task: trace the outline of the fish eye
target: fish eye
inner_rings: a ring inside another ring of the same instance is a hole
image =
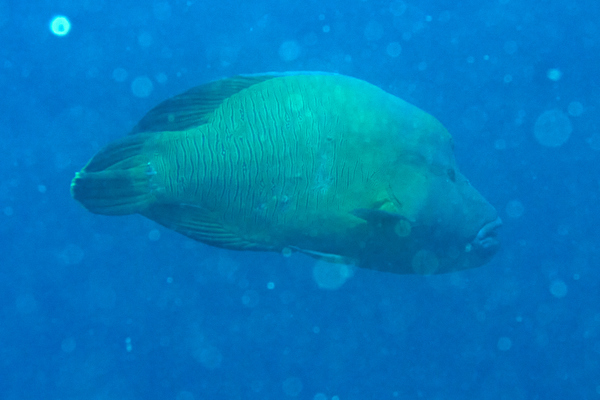
[[[454,169],[453,168],[449,168],[447,171],[447,174],[451,181],[454,182],[456,181],[456,173]]]

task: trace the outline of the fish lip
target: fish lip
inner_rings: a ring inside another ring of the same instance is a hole
[[[502,221],[500,217],[497,217],[496,219],[483,225],[484,226],[480,229],[475,238],[471,243],[472,245],[482,249],[489,250],[493,250],[498,247],[499,243],[497,236],[498,230],[502,225]]]

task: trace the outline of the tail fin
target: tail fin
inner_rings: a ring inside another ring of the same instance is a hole
[[[71,184],[71,191],[72,197],[81,203],[85,208],[94,213],[108,215],[123,215],[142,212],[155,200],[152,194],[151,178],[156,173],[150,164],[147,155],[142,151],[147,135],[139,134],[126,137],[109,145],[96,154],[82,170],[76,174]]]

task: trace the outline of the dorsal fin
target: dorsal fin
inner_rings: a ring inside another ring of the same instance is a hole
[[[276,77],[275,73],[266,75],[239,76],[215,81],[198,86],[164,101],[155,107],[144,116],[132,130],[129,134],[135,134],[145,132],[178,131],[183,130],[206,123],[209,115],[227,98],[251,86]]]

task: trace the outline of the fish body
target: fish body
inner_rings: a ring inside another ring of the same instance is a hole
[[[103,148],[72,180],[72,196],[92,212],[108,215],[141,214],[169,228],[202,242],[228,249],[274,251],[295,250],[319,258],[397,273],[440,273],[476,267],[487,261],[498,247],[494,232],[500,221],[495,210],[468,182],[459,172],[453,154],[451,136],[438,120],[414,106],[364,81],[342,75],[314,73],[239,76],[203,85],[161,103],[147,114],[128,136]]]

